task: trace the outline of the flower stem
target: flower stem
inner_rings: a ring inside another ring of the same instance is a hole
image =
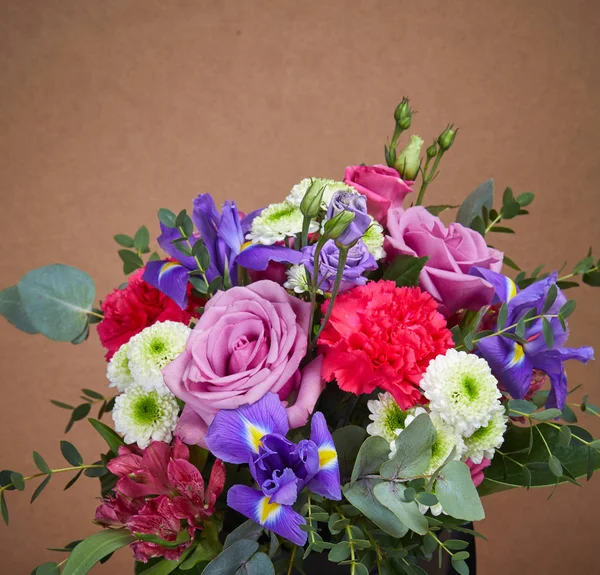
[[[316,298],[318,287],[318,277],[320,253],[326,240],[325,236],[321,236],[317,243],[314,254],[313,271],[311,279],[311,288],[310,292],[311,300],[311,305],[307,336],[308,340],[308,351],[310,351],[312,344],[312,336],[311,332],[313,323],[316,303]]]
[[[55,469],[50,470],[50,473],[46,473],[42,472],[28,476],[23,477],[23,481],[26,481],[40,477],[54,474],[59,473],[89,469],[94,468],[102,468],[106,467],[102,464],[90,464],[88,465],[84,465]],[[14,486],[12,482],[8,484],[0,487],[0,493],[9,488]]]
[[[440,150],[437,155],[431,170],[428,174],[427,170],[429,162],[429,157],[426,161],[425,166],[423,170],[423,180],[419,192],[418,197],[415,203],[416,206],[421,205],[427,188],[436,175],[436,171],[442,158],[444,154],[444,150]]]
[[[297,549],[297,545],[294,545],[292,549],[290,558],[288,566],[287,575],[291,575],[292,573],[293,565]]]
[[[485,230],[484,235],[488,233],[495,225],[501,221],[501,215],[497,215],[499,216],[491,222]]]

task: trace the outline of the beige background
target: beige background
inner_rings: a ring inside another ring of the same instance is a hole
[[[311,175],[341,178],[346,164],[382,162],[384,140],[391,134],[393,106],[407,94],[418,111],[412,128],[428,141],[450,121],[460,126],[460,134],[428,196],[428,203],[457,203],[480,182],[494,175],[500,190],[505,186],[537,193],[531,216],[514,221],[518,236],[501,236],[493,241],[528,270],[543,262],[556,267],[581,258],[592,243],[600,254],[600,233],[597,225],[600,133],[598,60],[600,44],[600,15],[597,1],[515,0],[431,2],[381,1],[210,1],[4,0],[0,2],[0,215],[2,287],[13,284],[30,268],[59,261],[86,269],[96,280],[99,298],[123,281],[113,233],[132,233],[144,222],[156,233],[156,209],[188,207],[198,192],[211,192],[219,202],[232,197],[245,211],[280,199],[298,179]],[[67,414],[49,404],[50,398],[76,402],[81,386],[105,390],[103,354],[94,333],[86,345],[75,347],[21,334],[0,320],[2,380],[1,467],[32,471],[31,451],[36,448],[55,466],[61,465],[59,444]],[[516,573],[597,573],[597,518],[600,481],[596,478],[583,489],[564,485],[547,503],[547,491],[502,493],[486,500],[487,518],[479,527],[491,540],[479,546],[479,566],[484,575]],[[96,480],[81,480],[67,495],[61,491],[68,478],[60,476],[32,507],[28,495],[10,492],[11,528],[1,527],[1,572],[22,574],[55,555],[43,549],[91,534]],[[580,309],[571,321],[573,345],[600,345],[598,292],[586,287],[573,292]],[[571,384],[586,383],[586,391],[600,404],[597,364],[568,366]],[[68,436],[91,462],[102,444],[83,421]],[[128,552],[121,553],[97,573],[131,573]],[[584,419],[599,434],[598,420]]]

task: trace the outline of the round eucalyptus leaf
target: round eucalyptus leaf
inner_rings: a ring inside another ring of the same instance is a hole
[[[0,314],[4,316],[9,322],[18,329],[29,334],[35,334],[39,332],[34,326],[28,316],[23,305],[17,286],[10,286],[0,292]]]
[[[88,319],[88,313],[92,307],[95,296],[95,289],[94,282],[88,274],[76,268],[60,264],[53,264],[33,270],[25,275],[18,283],[18,291],[26,313],[34,327],[40,332],[49,338],[58,341],[71,341],[78,337],[85,329]]]

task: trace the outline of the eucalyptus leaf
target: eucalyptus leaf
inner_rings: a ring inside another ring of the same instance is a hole
[[[95,430],[100,434],[107,444],[112,452],[116,455],[118,454],[118,449],[125,444],[124,440],[111,428],[105,424],[93,418],[89,418],[88,420]]]
[[[82,333],[88,322],[88,314],[92,307],[95,296],[95,289],[94,282],[88,274],[76,268],[60,264],[54,264],[33,270],[25,275],[18,283],[18,291],[26,313],[34,327],[40,332],[51,339],[58,341],[71,341]]]
[[[251,557],[249,561],[240,566],[235,575],[275,575],[275,570],[270,558],[264,552],[258,552]]]
[[[204,571],[202,575],[235,575],[241,565],[247,562],[258,549],[259,546],[257,542],[248,540],[238,540],[211,561]]]
[[[420,272],[430,257],[416,257],[402,254],[396,256],[383,274],[383,279],[395,281],[398,287],[402,287],[406,286],[413,287],[418,285]]]
[[[407,502],[403,500],[402,493],[405,488],[402,484],[389,481],[385,481],[376,485],[374,489],[374,495],[378,501],[397,516],[399,520],[411,530],[421,535],[425,535],[429,529],[427,518],[420,512],[416,501]]]
[[[340,470],[340,476],[343,481],[351,476],[354,464],[361,446],[367,435],[366,431],[361,427],[354,425],[351,425],[340,428],[333,432],[332,436],[336,449],[338,458],[338,462]]]
[[[482,520],[485,515],[479,496],[471,478],[469,467],[466,464],[459,461],[452,461],[443,467],[435,483],[435,493],[445,512],[450,516],[468,521],[475,521]]]
[[[490,179],[478,186],[474,191],[469,194],[460,207],[457,216],[456,221],[466,227],[469,227],[471,223],[476,217],[481,216],[484,207],[491,210],[493,204],[494,194],[494,180]]]
[[[66,460],[73,466],[79,466],[83,464],[83,459],[81,455],[74,445],[68,441],[62,440],[60,443],[61,452]]]
[[[378,474],[382,464],[388,461],[388,456],[390,452],[390,448],[388,442],[380,436],[373,436],[367,438],[361,446],[357,456],[351,478],[351,483],[367,475]]]
[[[0,291],[0,315],[4,316],[13,326],[22,331],[29,334],[35,334],[39,333],[34,325],[29,318],[25,309],[17,286],[11,286]]]
[[[251,520],[247,520],[231,532],[226,538],[224,544],[224,549],[226,549],[236,542],[242,540],[246,540],[257,541],[265,528]]]

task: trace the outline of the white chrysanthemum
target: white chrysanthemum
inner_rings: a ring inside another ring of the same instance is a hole
[[[404,412],[396,402],[391,394],[387,392],[378,393],[378,399],[368,401],[367,406],[371,413],[369,417],[373,422],[368,425],[366,429],[367,433],[372,436],[380,436],[389,442],[393,442],[397,436],[400,430],[404,429],[407,424],[408,418],[416,411],[412,409]]]
[[[294,264],[286,271],[287,279],[285,283],[283,284],[286,289],[291,290],[298,294],[304,293],[309,291],[309,285],[307,271],[304,264]],[[323,294],[322,290],[317,290],[318,293]]]
[[[140,448],[144,449],[153,441],[161,441],[170,442],[172,438],[172,433],[177,423],[179,407],[175,398],[170,392],[156,389],[148,390],[139,385],[132,385],[126,392],[116,397],[112,413],[116,431],[124,436],[124,441],[128,444],[137,443]]]
[[[298,207],[299,207],[313,180],[318,186],[323,187],[323,194],[321,202],[321,208],[326,211],[335,192],[342,190],[347,191],[353,191],[352,188],[343,182],[335,181],[330,179],[316,178],[305,178],[300,182],[293,186],[289,194],[284,200]]]
[[[418,503],[418,506],[420,513],[424,514],[428,513],[426,512],[430,510],[433,516],[438,516],[442,513],[444,512],[442,505],[438,502],[436,505],[432,506],[427,506],[420,503]]]
[[[131,374],[128,355],[129,344],[126,343],[121,346],[108,363],[106,375],[110,382],[109,387],[117,387],[119,391],[123,392],[134,382],[133,378]]]
[[[497,382],[485,360],[474,355],[450,349],[445,355],[439,355],[430,362],[420,384],[421,389],[430,402],[430,409],[463,436],[468,437],[477,429],[486,425],[497,412],[503,410],[499,400],[501,396],[497,386]]]
[[[294,236],[302,231],[303,220],[304,216],[301,212],[299,207],[289,202],[285,201],[284,202],[270,205],[262,211],[260,215],[254,218],[250,231],[245,238],[255,243],[266,245],[270,245],[284,240],[288,237]],[[319,227],[317,221],[312,221],[309,228],[310,233],[318,231]]]
[[[384,258],[386,253],[383,247],[384,243],[384,238],[383,227],[376,221],[372,218],[371,224],[363,236],[362,239],[369,251],[377,261],[378,260]]]
[[[154,324],[130,339],[128,353],[130,371],[135,383],[143,386],[147,389],[164,387],[163,377],[161,371],[169,363],[185,350],[187,340],[191,331],[185,324],[178,322],[167,321]]]
[[[465,458],[470,458],[475,464],[479,464],[484,459],[492,459],[494,455],[495,449],[500,447],[503,442],[506,429],[507,418],[503,412],[497,412],[486,426],[479,428],[469,437],[464,440],[466,447]]]
[[[455,451],[453,459],[460,459],[466,448],[460,435],[449,425],[445,422],[436,414],[430,414],[431,421],[436,431],[436,439],[431,448],[432,454],[428,468],[424,472],[425,475],[430,475],[436,471],[446,460],[451,454],[454,448]],[[425,409],[421,407],[417,407],[406,417],[405,424],[405,430],[415,418],[423,413],[427,413]],[[396,451],[395,440],[390,443],[390,459],[395,455]],[[403,430],[396,430],[396,438],[400,435]]]

